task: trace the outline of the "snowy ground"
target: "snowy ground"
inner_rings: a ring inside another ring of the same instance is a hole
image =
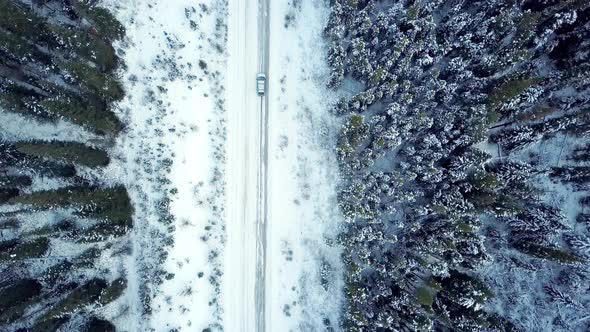
[[[492,288],[495,295],[487,305],[487,309],[507,317],[521,325],[528,331],[582,331],[590,317],[587,313],[590,299],[582,284],[576,281],[579,274],[589,273],[584,265],[566,265],[544,260],[536,259],[514,250],[497,251],[492,249],[494,261],[479,271],[486,281]],[[587,141],[558,134],[553,137],[534,143],[512,154],[511,159],[527,162],[535,162],[538,168],[548,171],[530,178],[535,187],[542,190],[541,201],[549,206],[561,209],[566,227],[565,233],[576,234],[582,236],[587,232],[581,224],[576,222],[576,216],[584,209],[579,203],[580,198],[587,196],[587,191],[577,189],[573,186],[550,178],[547,173],[551,168],[572,164],[572,160],[567,160],[574,148],[587,145]],[[546,289],[550,285],[561,292],[561,296],[571,303],[560,303],[549,298]],[[556,245],[563,248],[569,247],[557,235],[554,240]]]
[[[329,13],[326,2],[307,0],[271,1],[270,9],[269,134],[269,223],[267,243],[267,331],[326,331],[328,325],[337,331],[343,302],[343,266],[340,259],[341,248],[337,246],[335,239],[342,221],[336,203],[336,186],[338,182],[338,169],[334,154],[337,130],[340,126],[328,112],[336,96],[325,88],[329,69],[325,62],[326,48],[322,39],[322,31]]]
[[[43,140],[52,139],[62,141],[91,141],[97,139],[97,136],[76,125],[63,120],[56,120],[55,123],[49,122],[42,122],[30,117],[26,117],[18,114],[10,113],[0,110],[0,139],[7,141],[34,140]]]
[[[119,105],[119,115],[129,127],[116,143],[116,160],[109,171],[128,187],[135,206],[135,225],[132,237],[132,254],[125,264],[130,285],[118,308],[107,314],[116,320],[120,331],[201,331],[205,330],[252,331],[243,323],[246,316],[254,313],[253,270],[249,258],[256,257],[256,238],[247,230],[254,227],[255,209],[246,209],[256,201],[251,191],[258,181],[247,176],[260,149],[257,133],[250,135],[258,118],[253,84],[257,58],[245,54],[246,45],[234,44],[256,37],[256,2],[214,0],[124,1],[107,0],[105,5],[112,9],[127,28],[127,37],[118,47],[127,68],[121,71],[128,96]],[[270,16],[269,122],[268,209],[266,280],[266,331],[315,331],[338,328],[343,300],[341,250],[335,242],[341,220],[336,207],[337,166],[333,152],[338,124],[329,114],[333,94],[324,88],[328,73],[321,34],[328,12],[327,5],[317,1],[271,1]],[[246,108],[254,104],[252,116],[230,110]],[[241,191],[234,187],[237,178],[247,178]],[[243,13],[242,21],[231,19],[234,12]],[[226,208],[237,205],[245,207],[243,211]],[[244,219],[250,223],[230,223],[235,219]],[[253,24],[249,29],[246,25],[246,16]]]
[[[112,312],[121,331],[172,331],[201,331],[205,328],[219,326],[221,310],[217,301],[220,275],[219,260],[223,239],[222,205],[224,185],[220,167],[224,159],[224,91],[223,82],[226,65],[225,45],[226,27],[226,6],[224,1],[206,0],[196,2],[188,0],[149,1],[127,0],[113,0],[105,5],[114,11],[127,28],[127,38],[119,45],[126,67],[122,74],[128,97],[119,105],[121,118],[129,127],[117,143],[119,162],[113,168],[129,189],[135,208],[132,256],[127,263],[129,287],[119,312]]]

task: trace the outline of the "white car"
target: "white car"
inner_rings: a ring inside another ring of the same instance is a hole
[[[262,97],[265,93],[266,79],[266,75],[262,73],[259,73],[256,77],[257,90],[257,94]]]

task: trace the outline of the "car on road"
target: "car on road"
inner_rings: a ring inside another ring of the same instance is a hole
[[[259,73],[256,77],[257,93],[259,96],[263,96],[265,94],[266,80],[266,75],[263,73]]]

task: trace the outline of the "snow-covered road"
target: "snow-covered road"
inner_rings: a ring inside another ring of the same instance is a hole
[[[261,50],[259,46],[259,0],[246,0],[244,1],[231,1],[229,5],[228,48],[229,56],[227,82],[228,112],[227,163],[226,182],[227,186],[226,203],[226,228],[225,267],[223,283],[224,327],[226,331],[264,331],[264,301],[260,299],[264,297],[264,280],[264,253],[263,196],[262,189],[263,175],[261,143],[263,139],[261,132],[261,98],[256,95],[255,78],[260,66]]]
[[[267,90],[264,96],[260,97],[260,151],[258,195],[257,249],[258,255],[257,265],[256,292],[257,328],[259,332],[266,330],[268,316],[267,305],[267,284],[270,284],[270,275],[268,275],[267,242],[268,233],[267,231],[270,224],[268,217],[268,151],[269,113],[268,83]],[[269,14],[270,0],[259,0],[258,10],[259,64],[259,72],[269,75],[269,56],[270,16]]]

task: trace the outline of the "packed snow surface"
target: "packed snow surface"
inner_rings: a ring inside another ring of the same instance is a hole
[[[257,272],[261,257],[258,247],[261,242],[257,232],[262,222],[260,215],[259,195],[261,189],[258,185],[261,177],[260,138],[261,127],[260,106],[261,98],[256,95],[253,84],[258,68],[258,17],[257,0],[229,2],[228,38],[227,115],[228,132],[226,149],[227,153],[226,176],[227,189],[226,202],[226,244],[224,248],[224,270],[222,281],[223,321],[225,331],[257,331],[258,315],[256,292]]]

